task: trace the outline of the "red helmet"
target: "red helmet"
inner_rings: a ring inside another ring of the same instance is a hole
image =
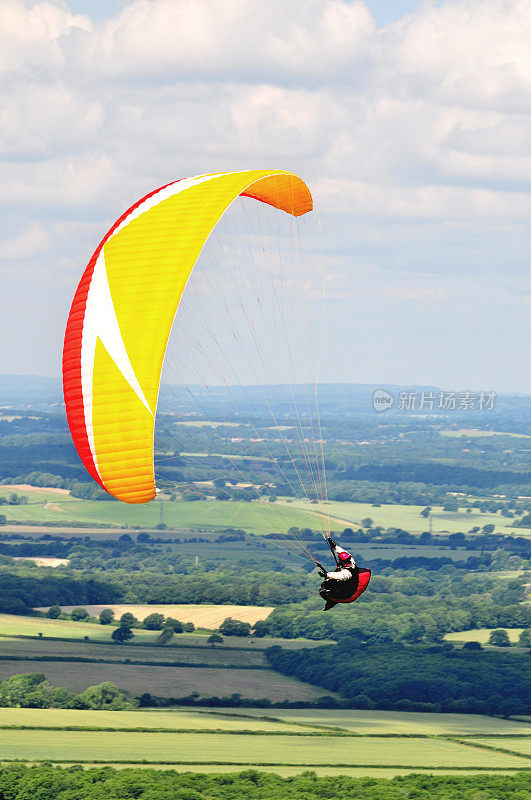
[[[351,561],[352,557],[348,552],[344,551],[338,553],[338,557],[341,562]]]

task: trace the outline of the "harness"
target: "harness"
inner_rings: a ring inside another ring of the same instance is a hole
[[[362,568],[358,568],[358,576],[357,587],[351,596],[344,599],[334,598],[336,602],[345,604],[354,602],[365,590],[370,582],[371,572],[369,569]]]
[[[336,581],[329,579],[323,582],[322,587],[328,596],[337,603],[347,604],[353,602],[364,592],[368,585],[371,575],[371,570],[364,568],[355,567],[349,569],[353,577],[346,581]]]

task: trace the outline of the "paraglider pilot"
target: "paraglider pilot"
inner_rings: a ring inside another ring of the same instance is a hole
[[[329,573],[319,564],[319,575],[324,578],[319,593],[326,602],[323,611],[327,611],[339,603],[353,603],[367,587],[371,575],[370,570],[357,567],[353,556],[329,538],[328,542],[336,563],[336,569]]]

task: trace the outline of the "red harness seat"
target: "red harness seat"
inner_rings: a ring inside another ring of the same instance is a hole
[[[344,599],[335,599],[335,602],[345,604],[354,602],[365,590],[369,583],[371,575],[370,569],[360,568],[358,578],[358,586],[355,592],[351,597]]]

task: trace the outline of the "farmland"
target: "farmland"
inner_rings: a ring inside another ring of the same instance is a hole
[[[6,516],[10,520],[34,524],[59,522],[63,523],[103,524],[113,527],[134,526],[153,530],[160,521],[160,503],[163,502],[164,523],[170,528],[185,531],[206,532],[231,527],[241,528],[250,533],[261,534],[292,527],[322,529],[324,522],[319,506],[310,506],[306,501],[281,499],[274,503],[202,500],[198,501],[158,501],[139,506],[130,506],[109,501],[91,501],[74,499],[68,494],[55,494],[49,489],[25,489],[29,502],[23,505],[6,507]],[[363,519],[371,518],[376,526],[401,528],[418,535],[429,527],[428,521],[420,515],[423,506],[390,504],[377,506],[367,503],[331,501],[323,506],[324,514],[330,517],[332,528],[338,530],[347,525],[360,525]],[[433,533],[469,532],[472,527],[494,524],[498,533],[516,535],[510,520],[498,514],[481,512],[473,508],[472,513],[443,511],[441,506],[432,508]],[[0,487],[0,494],[6,496],[13,487]],[[519,535],[526,535],[525,529],[518,531]]]
[[[274,716],[244,712],[197,712],[188,710],[112,712],[24,709],[7,709],[0,724],[0,745],[4,761],[18,759],[64,763],[170,765],[183,769],[221,771],[252,766],[265,767],[281,774],[292,774],[310,768],[321,774],[390,775],[422,770],[450,772],[510,772],[529,768],[527,723],[461,715],[419,715],[400,712],[343,712],[311,711],[275,712]]]
[[[288,530],[291,526],[320,528],[320,522],[313,511],[275,504],[239,502],[219,502],[206,500],[193,502],[164,502],[164,521],[169,527],[180,530],[201,531],[217,530],[229,527],[243,528],[250,533],[265,533],[277,530]],[[94,523],[112,526],[135,526],[152,529],[160,522],[160,501],[134,506],[108,501],[64,500],[55,496],[53,502],[37,503],[8,507],[7,519],[37,523],[69,522]]]
[[[445,639],[448,641],[455,643],[460,642],[475,641],[481,644],[487,644],[491,633],[493,629],[483,628],[479,629],[462,631],[446,634]],[[522,631],[521,627],[520,628],[507,629],[507,633],[510,641],[514,644],[518,641],[519,636]]]
[[[348,525],[360,525],[363,519],[370,518],[376,526],[401,528],[415,535],[429,529],[429,522],[420,515],[424,506],[389,504],[377,506],[368,503],[331,501],[326,504],[326,513],[330,515],[332,523],[336,521]],[[445,511],[439,506],[433,506],[431,514],[433,534],[461,532],[466,533],[473,527],[481,527],[487,524],[494,524],[497,532],[515,536],[515,530],[511,526],[512,521],[498,514],[478,512],[475,508],[469,513],[462,511]],[[290,504],[291,508],[295,507],[302,510],[309,510],[308,502],[294,499]],[[519,530],[517,535],[526,535],[525,531]]]
[[[176,634],[165,647],[157,647],[153,645],[160,632],[136,629],[134,643],[117,645],[111,643],[112,626],[25,616],[0,615],[0,680],[20,673],[44,673],[53,685],[77,691],[98,683],[110,681],[138,696],[146,691],[161,697],[183,697],[195,691],[202,696],[229,696],[236,692],[249,699],[267,698],[272,701],[313,701],[324,694],[321,689],[271,671],[262,651],[272,643],[271,639],[253,639],[237,637],[223,637],[223,645],[213,647],[208,644],[206,634]],[[317,646],[319,642],[272,640],[291,648]],[[227,606],[220,606],[220,620],[225,618]]]
[[[110,644],[113,627],[68,620],[54,620],[40,617],[0,614],[0,652],[2,652],[6,642],[15,642],[19,636],[19,642],[31,637],[35,646],[40,646],[47,642],[47,646],[51,645],[51,640],[56,640],[57,645],[62,639],[67,647],[69,641],[76,645],[82,642],[84,648],[95,643]],[[316,641],[307,639],[257,638],[230,637],[224,637],[224,645],[231,648],[262,649],[277,644],[288,649],[314,647],[329,643],[325,640]],[[166,647],[197,647],[212,650],[207,641],[207,635],[199,633],[184,633],[175,635]],[[119,651],[123,652],[127,647],[133,647],[136,651],[140,645],[152,646],[160,632],[135,628],[135,645],[121,645]],[[220,606],[220,614],[228,606]],[[43,639],[38,635],[43,633]]]
[[[166,617],[171,617],[182,622],[192,622],[197,628],[216,629],[228,616],[253,625],[259,620],[264,620],[273,611],[273,607],[260,606],[212,605],[196,605],[190,604],[182,605],[176,604],[150,605],[111,604],[109,605],[84,605],[91,616],[97,616],[105,608],[110,608],[114,611],[117,618],[126,613],[132,613],[138,620],[143,621],[150,613],[159,613]],[[63,611],[70,613],[75,606],[62,606]]]
[[[285,676],[268,669],[219,668],[208,663],[208,658],[203,658],[206,663],[191,667],[147,665],[87,662],[56,661],[50,662],[15,660],[0,660],[0,680],[21,673],[42,673],[48,676],[53,684],[77,692],[83,691],[89,686],[109,681],[136,695],[149,691],[161,697],[184,697],[196,691],[201,697],[209,697],[214,695],[227,697],[236,692],[247,698],[256,700],[266,698],[273,702],[292,701],[311,702],[324,694],[322,689]]]

